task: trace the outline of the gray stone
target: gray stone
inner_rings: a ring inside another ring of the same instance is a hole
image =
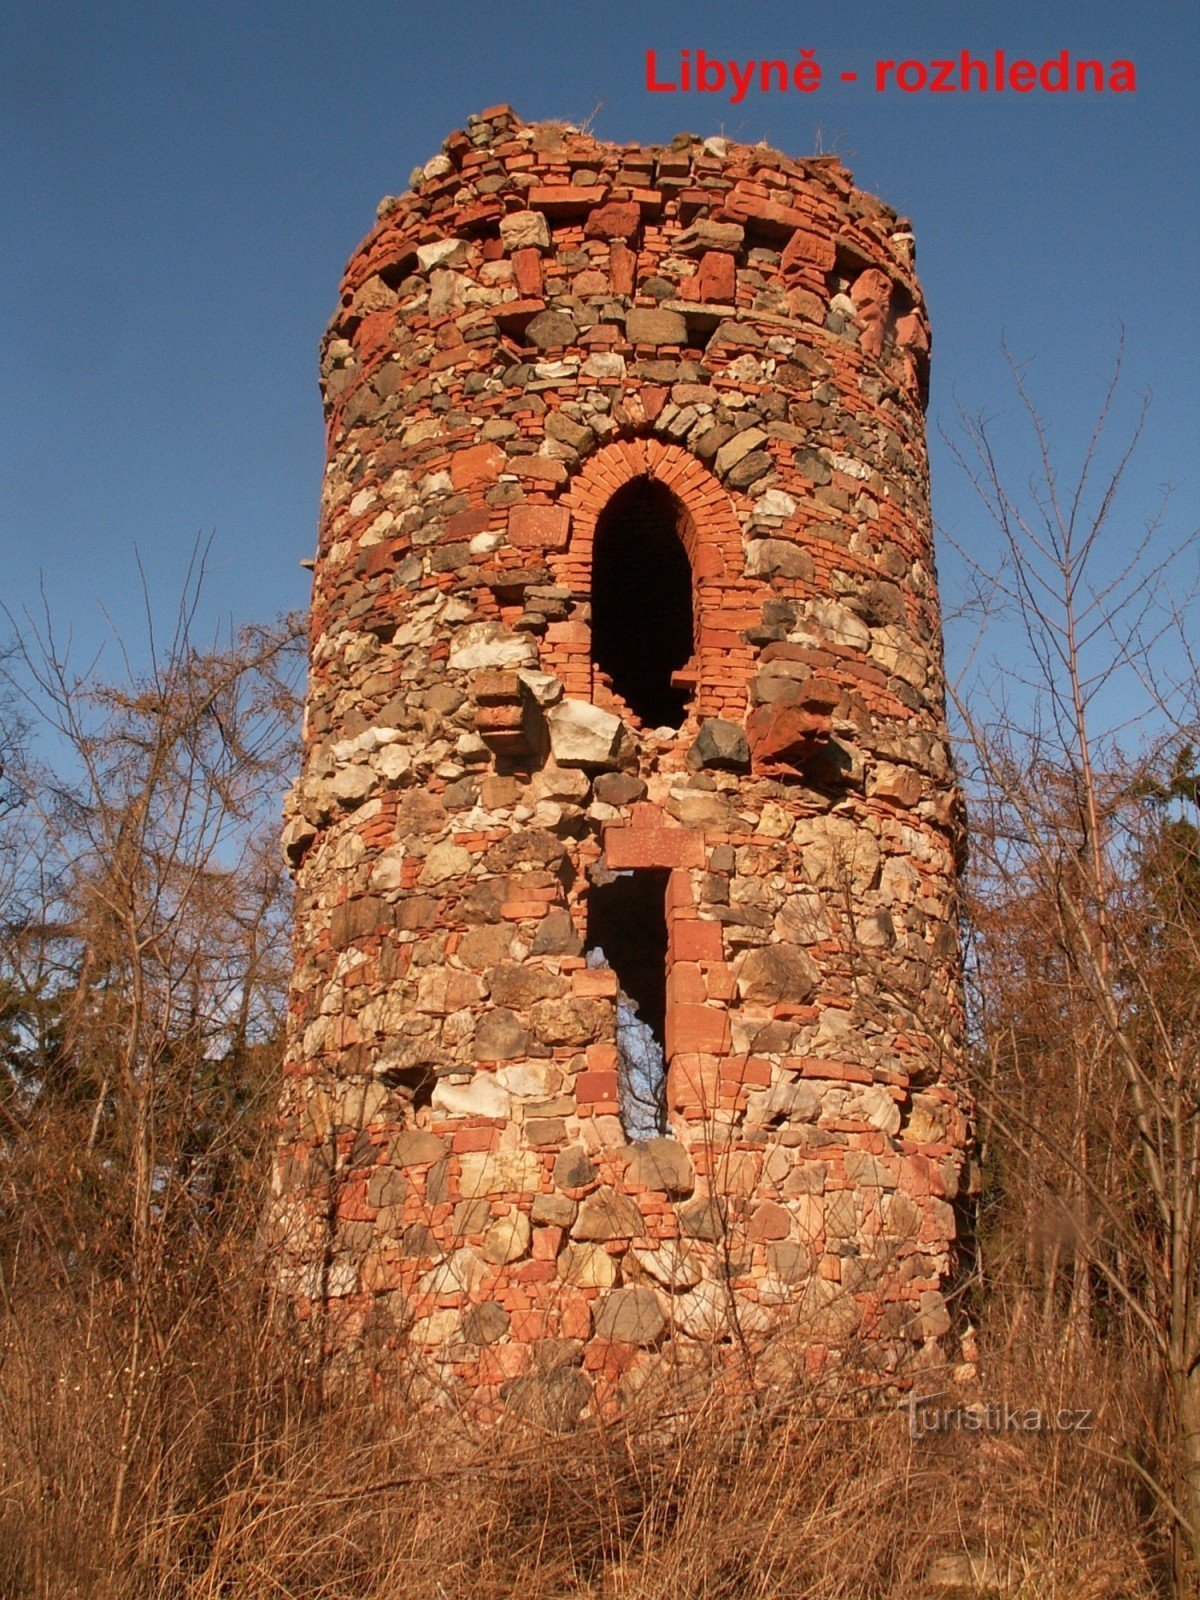
[[[661,1137],[628,1147],[631,1153],[625,1175],[626,1182],[632,1188],[643,1188],[677,1196],[690,1194],[695,1186],[695,1175],[692,1161],[683,1146],[673,1139]]]
[[[536,1036],[540,1041],[553,1046],[583,1047],[602,1036],[612,1017],[612,1002],[580,998],[540,1001],[530,1009],[530,1019]]]
[[[575,421],[560,410],[552,411],[546,418],[544,428],[546,435],[567,445],[578,452],[583,453],[590,449],[596,438],[592,429]]]
[[[398,890],[402,885],[406,849],[398,844],[383,852],[371,870],[370,883],[372,888],[383,892]]]
[[[544,250],[549,249],[551,241],[549,226],[545,215],[537,211],[513,212],[501,218],[499,225],[500,236],[506,248],[511,251],[523,248],[535,247]]]
[[[556,703],[562,698],[563,690],[561,681],[556,675],[531,668],[523,668],[517,675],[521,683],[536,704],[544,708]]]
[[[566,1195],[552,1194],[539,1194],[534,1198],[531,1210],[532,1222],[536,1225],[569,1228],[577,1213],[577,1203]]]
[[[285,863],[293,868],[298,866],[316,836],[317,830],[315,825],[302,816],[294,816],[286,823],[281,836],[281,849]]]
[[[531,953],[535,955],[552,954],[577,955],[582,951],[583,941],[576,929],[570,913],[564,909],[555,909],[548,913],[539,924],[531,946]]]
[[[427,1204],[434,1206],[443,1204],[449,1198],[449,1157],[445,1156],[430,1167],[426,1178],[425,1199]]]
[[[761,429],[750,427],[735,434],[716,452],[715,469],[719,475],[724,476],[741,460],[767,441],[768,435]]]
[[[812,959],[800,948],[775,945],[752,949],[739,958],[735,971],[738,991],[742,999],[772,1004],[783,1002],[803,1004],[816,992],[821,978]]]
[[[567,987],[565,980],[557,974],[531,965],[501,964],[487,972],[486,979],[492,1000],[496,1005],[522,1012],[541,1000],[560,997]]]
[[[559,1153],[554,1162],[553,1175],[555,1184],[562,1189],[583,1189],[594,1182],[598,1175],[597,1169],[588,1158],[582,1146],[576,1144],[568,1146]]]
[[[464,239],[442,239],[417,247],[416,254],[421,271],[429,272],[436,268],[442,268],[463,265],[469,257],[470,247]]]
[[[404,1173],[389,1165],[381,1165],[373,1171],[368,1182],[367,1195],[367,1204],[379,1208],[402,1204],[408,1190],[408,1181]]]
[[[620,772],[607,772],[599,775],[594,782],[593,791],[597,800],[612,806],[625,806],[636,802],[644,798],[647,792],[647,786],[642,779],[631,774]]]
[[[744,229],[740,224],[715,222],[706,218],[698,218],[687,228],[681,232],[673,246],[674,253],[692,256],[697,256],[711,250],[729,253],[740,251],[744,241]]]
[[[817,450],[806,448],[798,448],[794,455],[794,462],[799,472],[815,486],[823,486],[831,481],[832,474],[830,466],[822,455]]]
[[[491,1217],[491,1210],[487,1201],[480,1199],[461,1200],[455,1207],[452,1219],[452,1229],[456,1238],[482,1233],[489,1224]]]
[[[477,970],[485,969],[501,961],[509,954],[515,935],[515,930],[511,923],[500,923],[471,928],[461,939],[457,954],[465,966]]]
[[[819,1116],[821,1108],[820,1094],[815,1085],[808,1081],[791,1074],[783,1074],[771,1088],[766,1106],[768,1117],[781,1118],[790,1123],[815,1120]]]
[[[509,1314],[494,1301],[485,1301],[464,1313],[462,1320],[462,1334],[469,1343],[481,1345],[495,1343],[507,1334],[509,1323]]]
[[[529,1217],[521,1212],[512,1212],[497,1220],[484,1235],[481,1248],[485,1259],[496,1265],[506,1265],[523,1257],[529,1249],[532,1229]]]
[[[375,896],[361,896],[344,902],[333,910],[330,925],[330,944],[336,949],[344,949],[352,942],[390,924],[393,912],[387,902]]]
[[[692,1337],[709,1341],[719,1340],[731,1336],[734,1330],[728,1290],[715,1282],[705,1281],[687,1293],[679,1295],[673,1302],[672,1309],[676,1323]]]
[[[438,883],[465,875],[471,868],[472,858],[469,852],[452,842],[446,841],[433,846],[426,857],[419,876],[419,882],[426,885]]]
[[[624,726],[620,718],[586,702],[574,700],[564,700],[547,711],[546,720],[549,728],[551,748],[555,761],[561,766],[601,766],[614,764],[619,751]]]
[[[419,1260],[431,1258],[440,1253],[440,1246],[431,1231],[423,1223],[414,1223],[405,1229],[401,1243],[401,1251],[406,1258]]]
[[[617,1280],[617,1263],[600,1242],[579,1242],[570,1244],[560,1253],[557,1263],[559,1277],[565,1283],[582,1288],[611,1288]]]
[[[761,494],[756,501],[752,520],[756,524],[768,523],[781,524],[791,517],[797,508],[797,503],[789,494],[779,489],[770,489]]]
[[[654,1248],[633,1247],[631,1254],[638,1267],[663,1287],[673,1291],[694,1287],[701,1279],[701,1266],[696,1253],[676,1241],[670,1240]]]
[[[540,349],[560,348],[572,344],[577,336],[577,328],[572,318],[562,311],[547,309],[534,316],[526,327],[525,338]]]
[[[504,1119],[510,1114],[511,1097],[490,1072],[476,1073],[467,1084],[457,1084],[442,1080],[433,1088],[432,1108],[452,1116]],[[491,1057],[480,1050],[481,1059],[505,1059],[505,1057]]]
[[[849,1338],[857,1331],[862,1317],[862,1309],[842,1285],[820,1277],[811,1277],[806,1284],[797,1306],[798,1327],[804,1337],[819,1340],[827,1339],[836,1340]]]
[[[864,780],[864,764],[861,752],[850,743],[831,737],[804,761],[803,768],[806,779],[813,785],[829,788],[861,788]],[[860,942],[864,942],[860,931]]]
[[[951,1321],[944,1297],[937,1290],[926,1290],[921,1292],[919,1299],[919,1310],[907,1321],[906,1335],[914,1341],[942,1337],[950,1331]]]
[[[329,786],[332,796],[347,807],[351,807],[361,802],[375,786],[378,780],[377,776],[370,767],[363,764],[341,767],[334,775]]]
[[[806,1246],[792,1241],[785,1240],[767,1244],[767,1261],[769,1269],[774,1276],[789,1284],[802,1281],[810,1275],[812,1268],[812,1254]]]
[[[745,488],[762,477],[773,468],[774,463],[768,452],[756,451],[747,455],[728,472],[726,481],[732,488]]]
[[[419,1280],[418,1286],[420,1293],[439,1295],[463,1294],[474,1295],[488,1275],[486,1266],[478,1251],[469,1245],[454,1250],[439,1260]]]
[[[565,1117],[539,1117],[527,1116],[524,1126],[527,1142],[533,1147],[548,1146],[560,1146],[567,1133]]]
[[[847,1101],[842,1112],[842,1117],[859,1119],[875,1129],[889,1136],[894,1135],[899,1130],[901,1119],[900,1107],[883,1085],[868,1085],[855,1090]]]
[[[486,1014],[478,1023],[475,1034],[475,1050],[477,1058],[484,1061],[512,1060],[524,1054],[529,1036],[513,1012],[503,1009],[496,1009]]]
[[[687,330],[684,316],[672,311],[643,309],[633,309],[626,316],[626,333],[630,343],[659,345],[668,344],[684,345],[687,341]]]
[[[513,634],[498,623],[486,622],[467,626],[458,630],[449,657],[449,665],[452,670],[474,670],[486,668],[514,668],[536,665],[536,648],[529,636]]]
[[[586,1375],[577,1367],[563,1367],[549,1373],[530,1375],[512,1380],[501,1390],[506,1404],[506,1414],[518,1420],[527,1422],[539,1429],[557,1433],[568,1433],[576,1424],[591,1398],[591,1384]]]
[[[640,1209],[631,1198],[607,1186],[603,1186],[590,1195],[581,1203],[578,1216],[571,1230],[572,1239],[599,1241],[620,1238],[632,1238],[641,1235],[646,1228]]]
[[[922,1223],[922,1213],[919,1206],[908,1196],[898,1193],[887,1195],[883,1205],[884,1227],[886,1233],[905,1238],[915,1238],[919,1235]]]
[[[738,724],[722,719],[710,718],[704,722],[688,753],[687,761],[690,767],[732,771],[744,771],[749,767],[750,757],[748,741],[744,731]]]
[[[678,1212],[680,1228],[685,1236],[715,1243],[724,1237],[726,1229],[726,1208],[723,1202],[715,1196],[703,1196],[681,1205]]]
[[[416,1129],[410,1129],[401,1133],[393,1142],[389,1151],[389,1160],[397,1166],[412,1167],[431,1164],[448,1154],[448,1147],[442,1140],[430,1133]]]
[[[587,800],[591,787],[591,781],[585,772],[573,767],[563,768],[552,765],[546,767],[536,775],[528,787],[525,803],[533,805],[545,800],[566,801],[580,806]]]
[[[847,1190],[840,1190],[826,1194],[825,1211],[825,1228],[827,1236],[833,1239],[852,1239],[858,1231],[858,1218],[854,1192]]]
[[[650,1347],[661,1339],[668,1326],[668,1318],[658,1293],[648,1286],[634,1286],[612,1290],[600,1304],[595,1321],[595,1335],[601,1339]]]
[[[748,547],[747,571],[750,575],[761,576],[777,575],[811,582],[816,574],[811,556],[795,544],[779,539],[760,539],[752,542]]]

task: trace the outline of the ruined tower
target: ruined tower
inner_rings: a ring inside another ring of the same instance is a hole
[[[811,1372],[847,1357],[886,1374],[935,1351],[943,1334],[967,1121],[956,1074],[963,1030],[954,913],[958,806],[947,746],[923,417],[930,343],[907,222],[856,188],[838,161],[681,136],[669,148],[608,144],[561,125],[526,125],[501,106],[450,136],[353,254],[322,354],[329,443],[315,574],[303,772],[290,800],[284,847],[297,873],[297,933],[275,1214],[289,1298],[345,1351],[365,1339],[406,1346],[445,1391],[503,1401],[548,1392],[565,1416],[619,1403],[667,1363],[677,1372],[753,1355]]]

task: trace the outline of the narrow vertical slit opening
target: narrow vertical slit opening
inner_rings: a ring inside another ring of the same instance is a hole
[[[593,557],[592,584],[592,651],[594,663],[643,726],[679,728],[684,723],[690,690],[673,682],[674,675],[689,664],[694,653],[693,592],[691,565],[678,533],[683,507],[666,485],[647,475],[628,482],[613,494],[597,521]]]
[[[668,871],[653,869],[614,873],[607,882],[593,884],[588,893],[587,959],[590,966],[612,968],[618,983],[616,1043],[618,1055],[619,1104],[622,1127],[630,1141],[646,1141],[667,1132],[665,1039],[667,950],[666,895]]]

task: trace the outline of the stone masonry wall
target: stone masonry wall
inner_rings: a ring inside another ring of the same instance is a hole
[[[953,900],[961,821],[947,746],[923,421],[930,344],[908,225],[854,186],[839,162],[683,136],[666,149],[605,144],[568,127],[526,124],[500,106],[449,137],[353,254],[322,353],[329,445],[315,574],[303,772],[290,799],[283,846],[297,873],[296,955],[273,1219],[289,1298],[343,1353],[373,1342],[413,1351],[434,1395],[549,1407],[562,1420],[621,1404],[664,1367],[698,1372],[763,1349],[769,1370],[817,1372],[848,1358],[887,1377],[939,1354],[968,1112],[956,1078],[963,1028]],[[592,549],[613,496],[637,494],[656,483],[690,567],[693,653],[671,680],[687,701],[681,727],[644,728],[592,647]],[[665,1126],[650,1142],[631,1142],[623,1122],[617,971],[586,950],[590,893],[629,870],[661,873],[666,931]]]

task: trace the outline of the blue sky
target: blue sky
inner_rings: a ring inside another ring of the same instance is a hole
[[[66,5],[8,0],[0,55],[1,403],[0,504],[4,599],[15,609],[32,601],[42,580],[61,631],[70,626],[82,658],[103,634],[102,606],[137,657],[142,630],[133,548],[139,550],[154,596],[170,606],[197,537],[214,536],[204,619],[251,619],[306,602],[323,447],[315,353],[345,259],[372,223],[375,205],[475,110],[506,100],[527,118],[589,119],[598,137],[663,142],[682,129],[769,142],[793,154],[837,150],[862,185],[912,217],[935,334],[930,429],[937,516],[972,549],[985,549],[984,523],[938,435],[959,402],[992,413],[1018,479],[1031,469],[1000,344],[1024,361],[1065,460],[1077,451],[1103,390],[1123,324],[1127,374],[1119,423],[1145,388],[1154,391],[1149,427],[1128,483],[1130,528],[1164,482],[1175,486],[1166,535],[1181,538],[1197,517],[1197,83],[1200,78],[1200,9],[1191,3],[1013,5],[868,0],[852,7],[685,5],[496,3],[410,4],[406,0]],[[1139,78],[1135,94],[876,94],[869,84],[875,59],[989,55],[1000,46],[1011,56],[1132,58]],[[810,47],[827,75],[819,92],[727,97],[646,92],[645,51],[654,48],[665,73],[687,48],[719,56],[789,58]],[[952,559],[941,556],[947,599],[958,582]]]

